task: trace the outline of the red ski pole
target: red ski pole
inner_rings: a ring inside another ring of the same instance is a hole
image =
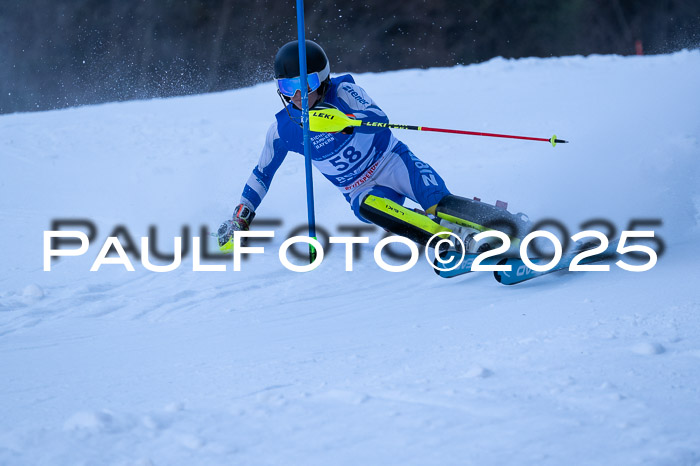
[[[310,111],[310,130],[316,132],[338,132],[350,126],[386,127],[392,129],[399,129],[436,132],[480,136],[526,140],[548,142],[554,146],[558,143],[566,143],[569,141],[558,139],[555,135],[550,138],[541,138],[501,134],[448,129],[434,128],[422,126],[402,125],[398,124],[386,123],[368,122],[351,118],[335,108],[323,108]]]

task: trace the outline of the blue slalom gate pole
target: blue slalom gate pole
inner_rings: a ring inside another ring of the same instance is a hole
[[[305,163],[308,219],[309,237],[316,239],[313,188],[312,165],[311,161],[310,146],[309,115],[307,73],[305,41],[305,34],[304,11],[303,0],[297,0],[296,4],[297,12],[297,23],[299,50],[300,75],[301,83],[303,140]],[[310,263],[314,263],[316,256],[316,250],[310,243],[309,247]]]

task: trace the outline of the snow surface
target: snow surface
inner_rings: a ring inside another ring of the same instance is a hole
[[[113,464],[117,465],[266,464],[626,464],[697,465],[700,461],[700,250],[697,242],[700,220],[700,50],[645,57],[596,56],[492,61],[464,67],[356,75],[357,80],[397,123],[548,137],[554,132],[572,143],[554,148],[542,143],[425,133],[395,133],[442,174],[453,192],[487,201],[508,200],[512,210],[561,220],[573,234],[590,218],[607,218],[622,230],[634,218],[663,219],[663,226],[654,228],[667,250],[652,271],[632,274],[613,266],[611,272],[557,273],[513,287],[501,286],[489,272],[442,280],[422,261],[406,273],[383,272],[371,258],[380,232],[371,233],[353,272],[344,272],[345,258],[338,244],[315,272],[293,273],[280,265],[276,250],[293,229],[306,221],[303,158],[290,153],[258,213],[258,219],[280,219],[274,239],[235,273],[227,260],[227,272],[193,272],[191,253],[173,273],[150,273],[135,259],[133,273],[118,265],[105,265],[97,272],[88,272],[103,243],[117,225],[124,225],[135,242],[156,224],[158,251],[170,251],[184,224],[198,237],[201,225],[213,231],[230,213],[256,160],[279,102],[272,83],[219,94],[113,104],[0,117],[0,465]],[[91,219],[99,230],[86,255],[55,260],[51,272],[43,272],[43,231],[60,219]],[[314,184],[317,222],[333,235],[348,236],[339,227],[358,224],[339,192],[317,174]]]

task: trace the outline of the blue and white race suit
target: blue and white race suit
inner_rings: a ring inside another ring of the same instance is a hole
[[[366,195],[371,194],[390,199],[402,205],[408,197],[426,209],[438,203],[441,198],[449,193],[442,178],[426,163],[418,159],[405,144],[395,138],[389,128],[355,127],[353,134],[310,132],[310,148],[312,163],[322,174],[342,192],[357,217],[366,222],[359,213],[359,205]],[[262,154],[243,191],[241,202],[255,211],[268,191],[275,173],[289,152],[304,153],[300,110],[290,103],[287,107],[276,114],[276,120],[269,128]],[[355,84],[351,75],[344,75],[333,79],[323,101],[336,107],[343,112],[363,121],[388,123],[388,117],[372,100],[362,88]]]

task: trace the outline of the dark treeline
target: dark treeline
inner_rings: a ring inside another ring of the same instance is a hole
[[[0,0],[0,113],[57,108],[109,101],[207,92],[245,86],[271,79],[271,61],[279,45],[296,38],[296,16],[294,0]],[[479,62],[494,57],[553,56],[600,53],[633,54],[641,44],[645,53],[659,53],[698,46],[700,39],[700,0],[418,0],[306,1],[307,38],[319,41],[328,52],[334,71],[381,71],[406,68],[444,66]]]

